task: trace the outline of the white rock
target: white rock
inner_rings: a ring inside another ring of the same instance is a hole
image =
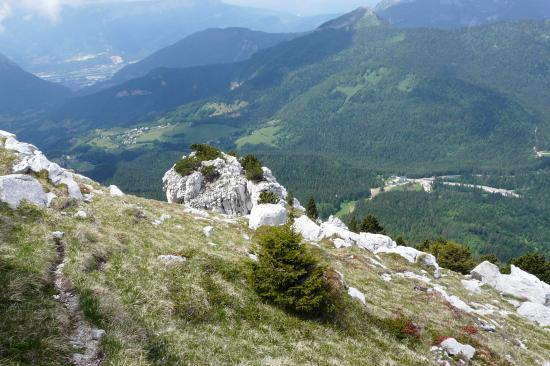
[[[249,253],[248,255],[250,259],[254,261],[255,262],[259,261],[258,260],[258,256],[257,255],[253,253]]]
[[[437,285],[435,285],[432,291],[436,291],[437,292],[451,305],[456,308],[469,314],[470,313],[474,312],[474,309],[467,304],[462,300],[456,296],[452,295],[449,295],[441,286]]]
[[[99,329],[93,329],[92,332],[92,339],[95,340],[101,340],[106,334],[107,333],[103,330]]]
[[[349,229],[342,220],[335,216],[332,216],[332,214],[326,222],[329,224],[345,230],[349,230]]]
[[[64,237],[65,233],[61,231],[54,231],[56,232],[52,232],[51,234],[54,239],[62,239]]]
[[[88,216],[86,212],[81,210],[77,212],[74,216],[75,218],[82,219],[86,219]]]
[[[356,298],[364,304],[366,304],[366,301],[365,296],[362,292],[355,288],[351,287],[348,288],[348,293],[352,298]]]
[[[153,225],[158,227],[159,226],[163,224],[166,221],[172,218],[172,216],[168,214],[162,214],[159,219],[154,220],[152,223]]]
[[[125,195],[116,185],[110,185],[109,188],[109,192],[111,196],[116,196],[121,197]]]
[[[4,147],[8,150],[15,151],[21,154],[26,155],[32,155],[39,151],[35,146],[27,143],[23,143],[18,141],[13,137],[9,137],[5,142]]]
[[[197,209],[190,207],[186,207],[184,210],[184,212],[191,215],[200,217],[204,218],[208,218],[210,216],[208,212],[204,210]]]
[[[449,355],[454,356],[460,356],[466,358],[468,361],[474,357],[476,351],[474,347],[460,343],[456,339],[452,338],[448,338],[440,344],[440,347],[444,349]]]
[[[288,218],[287,210],[283,206],[276,204],[264,204],[262,205],[257,205],[253,208],[249,218],[249,228],[254,229],[254,230],[262,226],[278,226],[283,225],[287,222]]]
[[[82,200],[83,198],[80,188],[73,178],[72,174],[65,170],[55,163],[51,163],[48,168],[49,179],[53,184],[57,186],[63,184],[67,186],[69,195],[70,197],[78,200]]]
[[[6,139],[11,138],[16,138],[16,135],[8,132],[6,131],[0,130],[0,138]]]
[[[235,157],[224,154],[222,159],[218,159],[207,162],[203,162],[203,166],[209,165],[214,166],[220,174],[219,178],[212,182],[206,182],[200,172],[195,172],[187,176],[183,177],[174,170],[174,167],[166,173],[163,179],[164,187],[167,197],[168,202],[173,203],[180,203],[196,209],[206,209],[231,215],[238,216],[247,215],[252,208],[252,201],[247,189],[247,181],[242,166]]]
[[[519,315],[537,323],[543,327],[550,327],[550,307],[545,306],[539,303],[531,302],[524,302],[517,310]]]
[[[336,248],[339,249],[345,247],[350,247],[353,245],[340,238],[335,238],[337,239],[333,239],[333,243]]]
[[[207,237],[211,237],[214,231],[214,228],[211,226],[207,226],[202,229],[205,236]]]
[[[186,262],[187,259],[185,257],[172,255],[161,255],[156,258],[160,261],[169,264],[173,264]]]
[[[295,220],[293,226],[293,230],[302,235],[305,240],[312,241],[318,241],[322,236],[322,232],[320,227],[308,217],[304,215]]]
[[[537,278],[537,277],[524,271],[517,267],[511,265],[511,274],[501,274],[497,266],[488,262],[483,262],[471,271],[472,276],[483,283],[491,286],[501,293],[524,299],[531,302],[535,302],[544,305],[546,301],[546,294],[550,294],[550,286]]]
[[[38,180],[30,176],[19,174],[0,176],[0,201],[7,203],[10,208],[15,209],[19,206],[22,201],[25,200],[35,205],[42,207],[47,207],[50,201],[49,197]]]
[[[247,188],[253,205],[257,205],[261,193],[265,191],[274,193],[279,199],[278,205],[286,206],[286,198],[288,194],[285,188],[277,182],[270,169],[264,167],[262,168],[263,172],[264,180],[257,182],[247,181]]]
[[[356,244],[361,248],[374,252],[382,248],[387,249],[391,249],[397,247],[397,244],[389,237],[384,235],[368,233],[360,233],[358,240]]]
[[[410,247],[398,246],[393,247],[380,247],[374,251],[375,254],[384,253],[394,253],[400,255],[411,263],[418,263],[418,262],[433,269],[433,274],[435,278],[440,278],[441,274],[440,269],[435,257],[431,254],[422,252],[414,248]]]
[[[462,285],[469,291],[473,293],[477,294],[481,293],[481,288],[480,290],[481,282],[477,280],[461,280]]]
[[[304,212],[306,211],[304,207],[302,206],[300,202],[297,198],[293,198],[293,200],[292,205],[294,209],[299,210]]]

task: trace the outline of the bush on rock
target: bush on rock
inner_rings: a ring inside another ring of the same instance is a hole
[[[258,159],[253,155],[247,155],[240,161],[245,171],[247,179],[256,182],[262,181],[264,178],[263,173],[262,164],[259,159]]]
[[[279,203],[279,197],[272,192],[270,191],[264,191],[260,193],[259,197],[258,204],[275,204]]]

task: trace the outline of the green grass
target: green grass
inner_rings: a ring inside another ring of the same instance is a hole
[[[273,121],[269,126],[258,129],[254,131],[248,136],[242,137],[235,141],[236,146],[240,149],[247,145],[259,145],[264,144],[264,145],[276,147],[276,138],[277,134],[282,127],[278,125],[279,121]]]
[[[447,270],[437,283],[469,303],[491,304],[512,314],[497,313],[483,318],[496,320],[502,326],[497,334],[481,332],[470,337],[460,330],[474,322],[472,316],[452,310],[438,295],[413,290],[415,285],[426,286],[424,282],[398,277],[398,273],[409,271],[421,275],[423,269],[395,255],[375,256],[356,247],[337,250],[328,239],[310,248],[325,264],[342,274],[348,286],[356,287],[366,295],[366,306],[344,295],[336,316],[324,319],[304,319],[259,300],[249,280],[251,267],[249,252],[258,252],[258,245],[245,219],[230,219],[212,213],[209,218],[196,217],[184,212],[181,206],[129,196],[111,198],[105,189],[89,181],[96,191],[93,202],[62,205],[63,195],[58,189],[59,198],[52,209],[42,210],[24,204],[17,212],[0,205],[0,340],[0,365],[67,365],[72,350],[68,342],[71,320],[63,306],[55,300],[52,273],[58,259],[55,244],[48,233],[58,229],[67,233],[63,241],[67,258],[64,274],[80,297],[80,306],[89,321],[107,332],[100,346],[104,357],[103,365],[307,365],[429,365],[433,359],[430,349],[436,336],[453,336],[476,347],[478,354],[471,365],[506,364],[501,355],[510,355],[513,364],[529,365],[550,357],[546,331],[514,315],[516,310],[491,289],[485,288],[481,294],[469,294],[460,283],[461,276]],[[418,338],[403,336],[401,329],[408,320],[422,329]],[[167,254],[184,256],[188,260],[177,264],[165,264],[156,257]],[[522,340],[528,349],[512,346],[501,334]],[[152,221],[167,213],[173,217],[157,228]],[[72,216],[78,209],[88,212],[88,220],[78,220]],[[207,239],[201,230],[206,226],[214,226],[213,236]],[[380,276],[385,273],[394,274],[391,282],[385,282]],[[385,268],[372,261],[382,262]]]
[[[341,204],[340,207],[339,211],[335,214],[335,216],[340,217],[344,217],[353,213],[357,202],[355,201],[349,201]]]

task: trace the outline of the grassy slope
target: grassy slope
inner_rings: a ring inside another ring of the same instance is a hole
[[[388,284],[379,275],[408,270],[420,273],[421,269],[393,256],[384,256],[380,259],[389,269],[372,264],[372,254],[357,248],[337,250],[327,241],[318,248],[312,247],[324,261],[343,274],[347,284],[363,291],[368,299],[366,309],[354,300],[347,300],[343,314],[333,321],[307,320],[286,313],[258,299],[247,281],[250,260],[247,254],[256,248],[255,239],[247,240],[244,234],[252,236],[244,220],[232,220],[214,215],[206,220],[183,212],[180,206],[133,197],[113,198],[101,187],[94,185],[99,190],[92,204],[64,205],[62,209],[43,210],[25,206],[16,211],[0,206],[1,231],[0,272],[2,288],[0,299],[0,333],[7,334],[0,343],[0,363],[4,365],[55,365],[68,363],[70,323],[64,308],[52,298],[51,271],[57,260],[55,245],[48,232],[61,229],[67,234],[63,241],[68,259],[65,274],[81,297],[81,306],[89,321],[108,332],[101,345],[105,358],[104,365],[234,365],[348,365],[427,365],[433,358],[428,351],[436,336],[454,336],[477,347],[478,355],[473,364],[506,364],[502,355],[509,354],[516,364],[533,365],[536,359],[550,357],[549,346],[545,331],[510,314],[505,321],[499,314],[493,317],[505,327],[495,333],[463,334],[461,327],[472,324],[472,317],[451,309],[440,297],[427,293],[413,291],[415,280],[396,278]],[[385,324],[399,312],[423,328],[420,342],[398,340]],[[500,297],[487,288],[482,295],[470,295],[461,287],[458,274],[448,273],[439,283],[449,287],[449,292],[467,300],[486,304]],[[169,265],[159,262],[157,255],[178,254],[189,258],[184,264]],[[169,214],[173,217],[158,228],[150,223],[163,214]],[[206,238],[201,229],[209,224],[216,227],[212,238]],[[81,208],[89,214],[86,220],[75,219],[72,215]],[[513,307],[498,299],[498,308],[514,313]],[[527,344],[527,349],[509,345],[516,338]]]

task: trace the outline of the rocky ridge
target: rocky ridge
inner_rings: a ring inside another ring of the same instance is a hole
[[[171,244],[175,238],[186,235],[188,222],[197,227],[197,236],[201,242],[199,248],[212,248],[216,254],[208,260],[229,254],[257,259],[252,247],[240,248],[238,252],[221,252],[224,243],[239,240],[235,236],[228,240],[226,231],[236,229],[244,242],[251,244],[252,229],[265,225],[281,225],[294,215],[293,229],[302,235],[307,243],[328,253],[337,262],[338,280],[349,296],[368,309],[372,309],[391,292],[392,302],[418,301],[425,296],[431,303],[429,312],[424,304],[421,311],[430,318],[435,317],[432,307],[441,302],[450,308],[454,319],[469,319],[481,333],[482,340],[491,337],[530,354],[532,365],[548,365],[550,352],[536,352],[522,347],[535,347],[535,339],[515,338],[508,329],[528,324],[533,335],[548,326],[547,294],[549,285],[514,267],[510,275],[503,275],[486,262],[474,269],[471,276],[462,276],[440,268],[432,255],[408,247],[398,246],[389,236],[351,232],[341,220],[333,216],[325,221],[313,221],[294,208],[288,207],[284,199],[286,190],[272,179],[246,188],[252,205],[247,217],[237,214],[226,216],[220,208],[237,206],[224,205],[226,192],[233,192],[225,186],[203,184],[195,198],[211,203],[211,213],[191,205],[183,207],[127,197],[115,187],[103,188],[94,183],[95,188],[86,186],[84,177],[65,171],[82,190],[91,191],[74,207],[75,214],[60,212],[61,217],[92,226],[101,225],[101,217],[106,207],[121,207],[121,211],[130,214],[136,230],[155,230],[155,244],[137,248],[139,254],[121,256],[126,260],[139,260],[143,251],[159,244],[164,232],[176,229],[177,235],[169,234]],[[75,268],[75,259],[63,257],[55,272],[56,285],[60,298],[77,318],[77,325],[85,331],[72,338],[75,343],[89,348],[74,356],[75,363],[91,365],[98,361],[97,352],[103,333],[85,323],[85,318],[74,305],[73,289],[63,284]],[[426,358],[424,364],[453,365],[478,364],[487,351],[477,343],[471,343],[459,338],[447,337],[432,348],[430,359]],[[155,261],[169,269],[177,266],[190,266],[196,261],[193,250],[188,257],[173,249],[158,250],[150,258],[144,257],[143,268],[148,269]],[[252,199],[254,189],[258,198],[262,188],[280,191],[279,204],[260,204]],[[34,170],[30,169],[23,175],[37,182],[45,193],[47,186]],[[51,232],[52,237],[64,245],[73,245],[74,238],[70,237],[65,241],[63,232]],[[123,217],[115,216],[104,220],[118,232],[119,221],[128,220]],[[21,164],[29,155],[23,155],[17,150],[10,150],[17,156],[13,166]],[[123,235],[117,237],[117,243],[124,243],[129,229],[125,226]],[[512,362],[514,351],[500,356],[511,359],[510,364],[531,364]],[[44,201],[33,202],[23,196],[23,199],[45,208]],[[395,288],[408,288],[406,295],[396,292]],[[173,190],[186,192],[187,188],[172,186]],[[139,267],[127,267],[128,276]],[[368,274],[370,280],[357,280],[364,274]],[[226,176],[227,181],[239,181],[234,177]],[[216,197],[216,200],[207,201],[202,197]],[[80,250],[98,245],[89,243]],[[517,319],[508,320],[511,315],[519,315]],[[124,252],[132,244],[124,244]],[[55,212],[56,208],[49,208],[47,212]],[[402,307],[412,306],[403,302]],[[91,197],[95,193],[98,202]],[[379,280],[384,286],[376,285]],[[238,170],[241,179],[242,170]],[[66,196],[71,197],[67,189]]]

